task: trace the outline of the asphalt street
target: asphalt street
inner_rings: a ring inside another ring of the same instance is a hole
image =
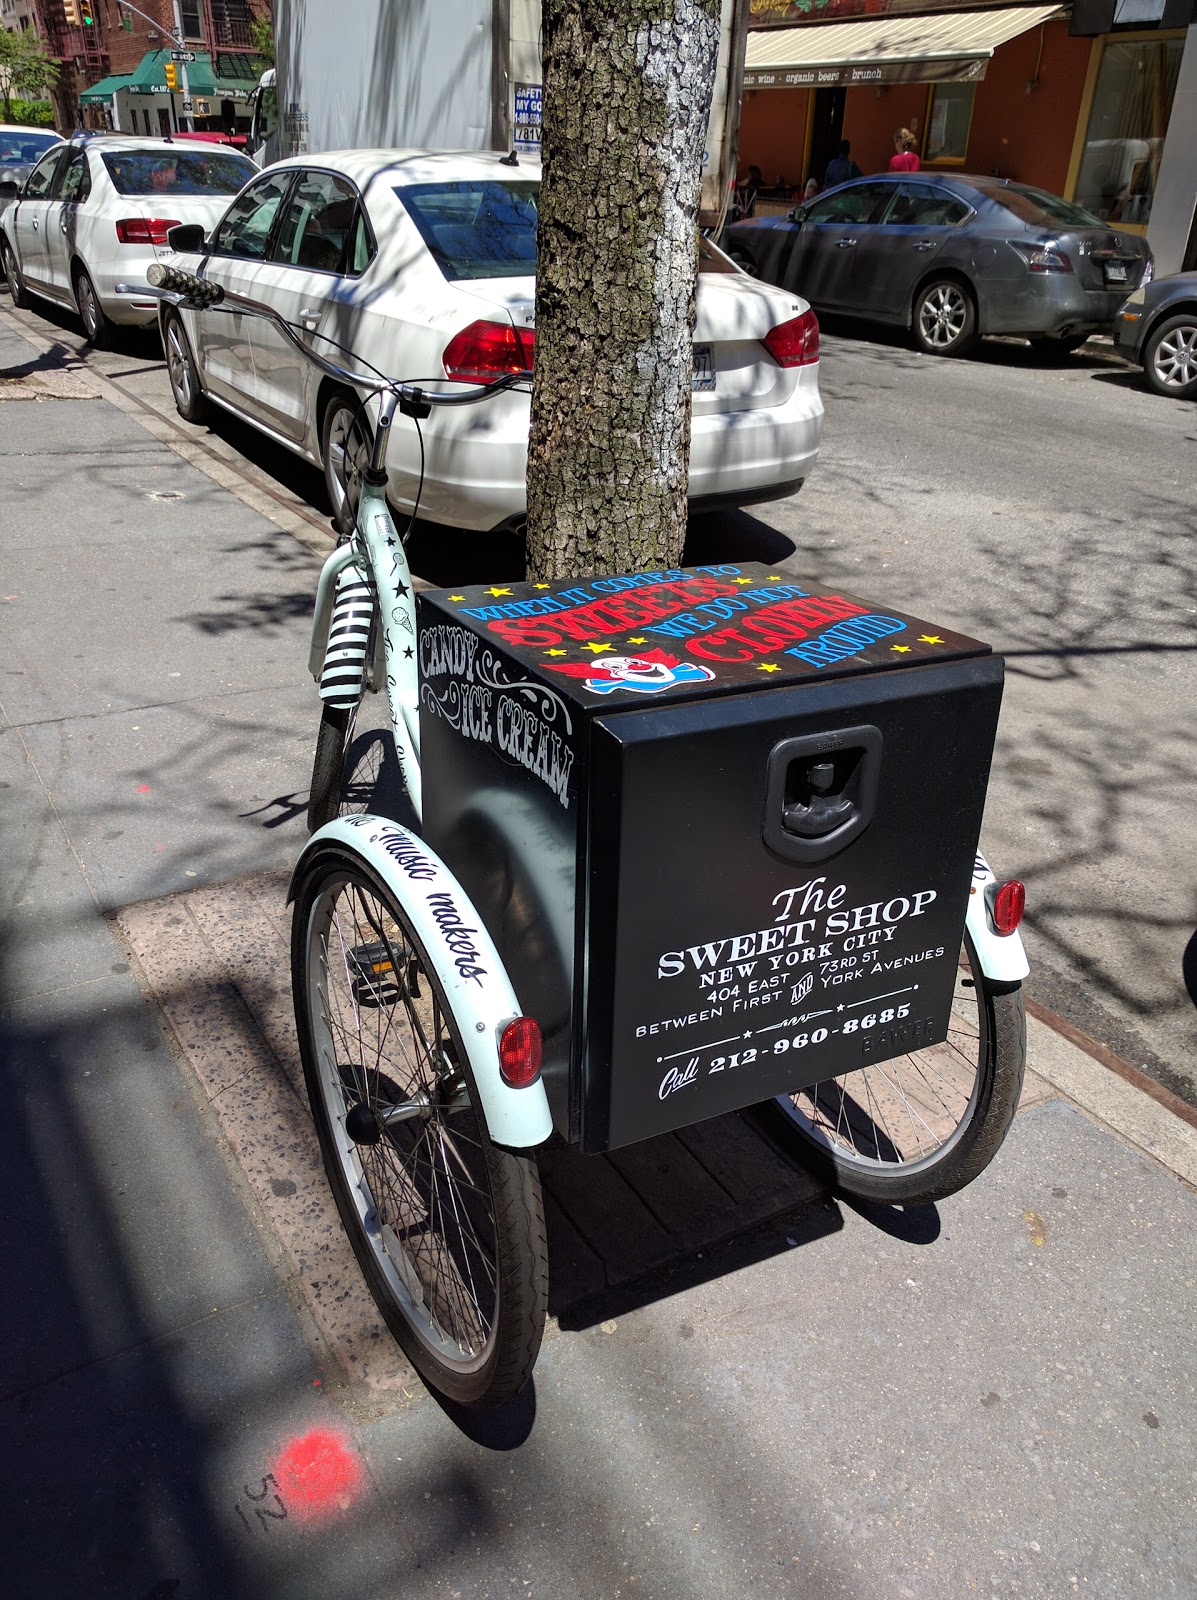
[[[365,1301],[336,1224],[321,1233],[312,1196],[328,1204],[306,1108],[285,1075],[293,1054],[282,883],[299,849],[315,716],[305,634],[325,531],[318,476],[226,420],[210,431],[177,428],[151,340],[88,353],[71,322],[0,308],[0,1090],[0,1278],[5,1292],[4,1591],[18,1600],[493,1600],[706,1600],[957,1600],[968,1594],[1191,1600],[1197,1567],[1196,1400],[1197,1128],[1032,1017],[1026,1102],[993,1165],[957,1198],[909,1211],[848,1205],[776,1153],[744,1159],[708,1127],[704,1167],[652,1140],[618,1164],[555,1151],[556,1193],[581,1241],[576,1259],[549,1245],[554,1311],[534,1379],[514,1407],[481,1422],[434,1404],[366,1325],[393,1388],[372,1390],[318,1315]],[[1010,653],[1010,687],[985,841],[1000,868],[1026,875],[1039,991],[1101,1041],[1183,1087],[1193,1056],[1181,961],[1191,930],[1191,580],[1185,551],[1195,413],[1139,395],[1106,357],[1040,370],[1009,346],[960,367],[837,334],[826,341],[827,452],[797,500],[695,523],[688,553],[762,558],[986,637]],[[457,540],[423,529],[415,559],[429,579],[516,576],[511,541]],[[784,1209],[704,1235],[699,1192],[724,1216],[771,1162],[797,1185]],[[583,1302],[561,1288],[588,1273],[597,1288]],[[636,1274],[611,1270],[618,1252],[643,1256]],[[1069,443],[1044,443],[1061,414]]]
[[[1197,1106],[1197,828],[1191,799],[1197,764],[1193,658],[1197,643],[1197,413],[1191,403],[1160,400],[1099,339],[1057,365],[1044,364],[1019,340],[986,341],[974,360],[943,361],[914,352],[899,335],[837,321],[824,331],[821,383],[828,414],[821,460],[802,493],[786,501],[694,520],[686,559],[754,556],[980,637],[1007,656],[1008,681],[982,842],[999,874],[1022,877],[1027,886],[1026,940],[1034,969],[1028,992],[1074,1026]],[[320,473],[227,416],[200,430],[177,422],[155,335],[129,335],[114,352],[90,351],[73,319],[44,307],[19,324],[110,381],[130,412],[315,550],[323,548],[328,523]],[[433,584],[519,576],[517,542],[422,527],[411,549],[414,570]],[[268,583],[244,602],[245,621],[264,624],[291,599]]]

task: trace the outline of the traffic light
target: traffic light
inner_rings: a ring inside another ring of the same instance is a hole
[[[86,28],[90,28],[94,27],[93,5],[84,0],[84,3],[79,6],[82,24]]]
[[[173,93],[178,87],[178,73],[176,65],[173,61],[167,61],[164,66],[165,80],[168,89]]]
[[[65,19],[68,25],[75,27],[81,27],[80,0],[63,0],[63,8]]]

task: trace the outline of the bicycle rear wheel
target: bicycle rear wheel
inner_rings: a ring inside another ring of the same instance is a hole
[[[1017,1107],[1025,1069],[1025,1018],[1020,984],[997,984],[985,978],[971,940],[965,935],[959,964],[947,1040],[918,1052],[874,1063],[776,1100],[786,1128],[800,1139],[805,1158],[840,1191],[866,1199],[895,1204],[928,1203],[958,1191],[982,1172],[1003,1142]]]
[[[451,1400],[470,1405],[499,1405],[518,1393],[532,1370],[542,1337],[547,1303],[547,1249],[536,1158],[494,1146],[488,1135],[460,1032],[426,951],[392,894],[351,851],[333,848],[318,855],[298,888],[293,926],[292,973],[298,1033],[307,1089],[329,1181],[366,1282],[393,1334],[424,1379]]]

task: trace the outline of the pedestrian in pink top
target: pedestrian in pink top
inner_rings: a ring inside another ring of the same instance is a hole
[[[920,161],[916,151],[917,141],[909,129],[901,128],[894,134],[895,154],[890,158],[889,171],[912,172],[920,170]]]

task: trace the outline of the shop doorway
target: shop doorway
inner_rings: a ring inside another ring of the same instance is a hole
[[[842,136],[846,95],[846,87],[823,88],[815,91],[808,166],[803,182],[813,176],[822,187],[827,165],[837,153]]]

